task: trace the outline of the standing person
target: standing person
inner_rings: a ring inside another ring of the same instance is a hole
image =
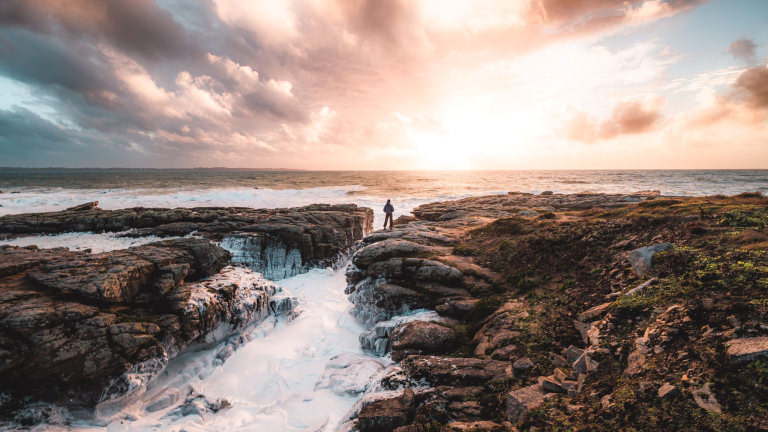
[[[384,207],[385,216],[384,227],[385,231],[387,228],[387,223],[389,220],[389,229],[392,230],[393,224],[393,216],[394,208],[391,203],[389,199],[388,199]]]

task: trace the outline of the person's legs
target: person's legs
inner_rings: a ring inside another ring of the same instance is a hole
[[[384,229],[387,229],[387,224],[389,221],[389,229],[392,229],[393,220],[393,216],[392,213],[386,213],[384,225]]]

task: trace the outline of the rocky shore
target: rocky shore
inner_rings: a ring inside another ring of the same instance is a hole
[[[296,302],[271,281],[331,264],[352,250],[345,291],[354,306],[352,314],[368,328],[359,337],[362,349],[372,356],[390,356],[394,364],[368,357],[369,366],[348,367],[345,355],[334,360],[318,386],[349,383],[349,393],[365,393],[339,425],[339,430],[367,432],[589,430],[661,430],[748,431],[768,429],[768,198],[752,192],[735,196],[661,197],[657,191],[625,194],[512,193],[428,204],[397,220],[394,230],[371,232],[372,212],[352,205],[270,210],[230,208],[100,210],[91,204],[61,212],[0,217],[0,237],[76,231],[115,232],[125,236],[160,236],[168,239],[107,253],[0,246],[0,381],[4,385],[0,414],[19,423],[42,421],[23,408],[29,400],[47,400],[70,406],[94,407],[105,417],[143,389],[186,346],[213,342],[270,315],[292,316]],[[171,393],[161,393],[146,409],[167,409],[187,397],[179,412],[223,409],[222,403]]]
[[[320,204],[287,209],[217,208],[132,208],[116,210],[102,210],[90,203],[60,212],[0,216],[0,239],[37,234],[55,234],[67,232],[123,232],[125,236],[142,237],[151,235],[160,237],[183,236],[194,233],[209,240],[220,242],[223,247],[233,251],[232,263],[245,265],[271,279],[279,279],[302,273],[311,268],[331,265],[342,254],[347,252],[364,233],[371,230],[372,214],[370,210],[359,209],[354,205],[328,205]]]
[[[354,315],[371,328],[359,337],[365,350],[377,355],[389,354],[397,363],[377,378],[339,429],[365,432],[549,430],[767,430],[768,422],[768,199],[759,194],[703,197],[662,197],[657,193],[560,195],[547,192],[538,195],[515,193],[424,205],[397,221],[394,230],[376,232],[364,238],[348,270],[346,291],[355,306]],[[392,318],[423,307],[438,313],[424,321]]]
[[[372,210],[351,205],[315,205],[300,208],[269,210],[234,208],[154,209],[139,208],[109,211],[87,206],[60,212],[0,217],[0,233],[3,237],[83,231],[114,231],[130,236],[152,235],[170,238],[126,249],[100,253],[31,247],[0,246],[0,379],[3,395],[0,401],[0,416],[24,424],[50,421],[44,412],[25,409],[30,401],[42,400],[70,407],[94,407],[105,418],[142,392],[170,361],[191,344],[207,344],[230,336],[245,326],[271,315],[289,317],[296,312],[294,299],[269,280],[302,273],[313,267],[332,265],[371,229]]]

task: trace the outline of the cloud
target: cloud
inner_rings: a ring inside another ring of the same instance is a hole
[[[763,65],[736,71],[730,71],[725,76],[731,78],[724,90],[718,91],[705,87],[697,88],[700,92],[700,102],[697,108],[680,116],[680,123],[690,128],[699,128],[724,123],[743,125],[762,125],[768,118],[768,65]],[[722,84],[717,80],[715,84]]]
[[[144,163],[145,156],[136,152],[135,148],[140,148],[143,142],[140,136],[124,134],[117,137],[110,137],[99,132],[57,123],[48,120],[27,109],[17,108],[10,110],[0,110],[0,151],[4,166],[84,166],[105,165],[105,157],[115,165],[130,165],[139,166]],[[154,158],[159,155],[149,155]]]
[[[707,0],[627,0],[623,1],[607,0],[532,0],[527,16],[527,21],[544,25],[555,31],[572,33],[577,32],[587,32],[605,29],[623,24],[628,25],[636,25],[671,16],[690,9],[705,2]]]
[[[622,101],[616,104],[610,117],[601,122],[582,111],[572,109],[563,129],[564,134],[569,140],[591,143],[603,140],[609,140],[624,135],[641,134],[653,131],[662,119],[661,110],[666,101],[658,96],[645,101],[633,100]]]
[[[735,97],[739,98],[748,106],[755,109],[768,109],[768,64],[763,66],[753,67],[746,70],[738,77],[734,85],[736,93]]]
[[[4,29],[0,34],[0,73],[20,81],[47,86],[56,86],[79,92],[86,92],[91,89],[107,85],[105,76],[110,72],[104,68],[104,64],[93,58],[97,53],[95,47],[69,43],[65,40],[59,40],[17,29]]]
[[[740,38],[732,43],[729,48],[729,52],[735,59],[743,61],[747,63],[753,63],[755,60],[755,53],[757,46],[753,40],[745,38]]]
[[[213,0],[194,2],[179,0],[6,0],[0,2],[0,74],[24,84],[52,114],[44,118],[31,112],[8,111],[5,121],[38,126],[49,137],[36,136],[30,126],[15,141],[6,140],[0,157],[24,150],[24,138],[40,142],[40,153],[58,154],[54,145],[41,146],[60,138],[63,148],[90,148],[104,160],[144,161],[149,164],[250,164],[250,160],[291,166],[307,154],[318,164],[341,160],[330,153],[349,149],[351,165],[382,147],[401,148],[410,138],[401,124],[399,133],[377,126],[393,112],[403,112],[414,118],[441,118],[445,124],[455,124],[460,115],[440,116],[439,110],[458,101],[445,101],[463,88],[486,92],[485,97],[503,102],[488,81],[488,68],[499,66],[510,72],[531,52],[570,41],[597,40],[605,35],[680,13],[702,3],[694,0],[573,0],[490,0],[477,3],[422,0],[416,3],[403,0],[328,0],[258,1]],[[580,78],[552,84],[519,82],[502,73],[492,79],[512,97],[523,95],[536,102],[551,92],[583,98],[596,84],[591,62],[614,56],[604,47],[592,47],[588,59],[555,55],[558,65],[572,63],[571,67],[553,68],[548,57],[539,68],[554,79],[577,69]],[[660,122],[658,112],[647,104],[618,104],[610,117],[589,127],[590,116],[581,119],[593,141],[651,130]],[[641,43],[616,61],[624,66],[608,70],[612,87],[642,85],[660,74],[669,60],[657,63]],[[482,112],[473,117],[483,125],[496,122],[482,119]],[[427,135],[456,135],[452,130]]]
[[[156,60],[160,59],[201,53],[190,34],[177,22],[169,11],[159,8],[153,0],[5,0],[0,6],[0,25],[25,27],[53,36],[64,34],[71,36],[107,41],[124,51]]]

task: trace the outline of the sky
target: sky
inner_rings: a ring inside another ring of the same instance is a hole
[[[3,0],[0,4],[0,166],[33,167],[227,167],[366,170],[431,169],[675,169],[768,168],[768,0],[216,0]]]

